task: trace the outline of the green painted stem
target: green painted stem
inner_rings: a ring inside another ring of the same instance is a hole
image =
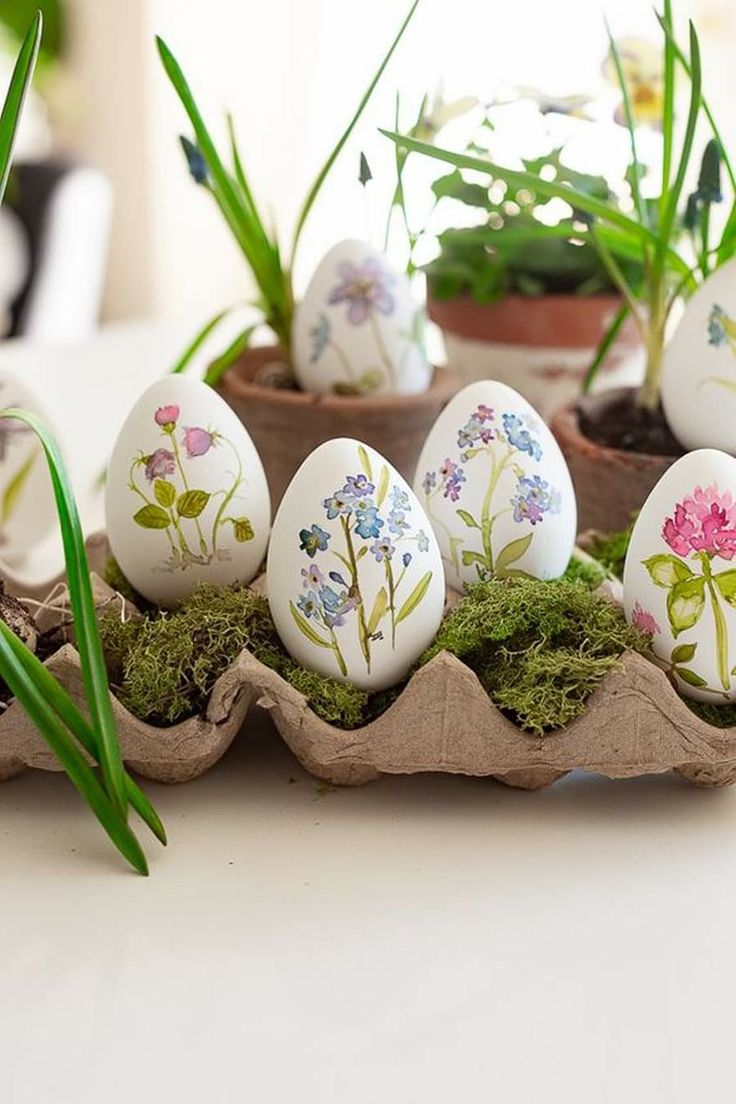
[[[730,679],[728,655],[728,641],[727,628],[723,612],[717,594],[716,588],[713,582],[710,565],[704,558],[703,565],[706,583],[711,599],[716,631],[716,638],[718,673],[723,689],[727,691],[730,689]]]
[[[359,635],[361,647],[369,675],[371,670],[371,661],[370,642],[365,619],[364,603],[360,589],[356,556],[354,550],[350,528],[350,524],[344,515],[340,518],[346,542],[346,546],[352,579],[352,587],[359,603],[357,608],[359,627]]]
[[[172,431],[168,434],[171,440],[175,458],[179,472],[181,476],[185,491],[188,492],[190,489],[181,459],[180,452],[175,432],[176,431]],[[208,556],[208,549],[198,518],[194,518],[199,541],[200,551],[203,556]]]
[[[225,496],[216,514],[213,525],[211,538],[212,544],[212,554],[215,555],[217,548],[217,534],[225,510],[231,501],[243,481],[242,463],[239,455],[235,447],[229,439],[225,437],[221,437],[222,440],[229,445],[235,457],[237,466],[237,476],[232,486]]]

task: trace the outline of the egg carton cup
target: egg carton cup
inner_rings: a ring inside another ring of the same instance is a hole
[[[319,719],[300,692],[245,649],[216,682],[203,714],[163,728],[136,719],[113,695],[113,706],[126,764],[138,774],[158,782],[184,782],[202,775],[223,756],[242,728],[250,708],[257,705],[269,713],[278,732],[304,768],[319,779],[338,785],[360,785],[385,775],[439,772],[492,778],[512,786],[531,790],[547,786],[575,770],[621,779],[673,771],[698,786],[726,786],[736,781],[736,728],[717,729],[698,718],[674,690],[663,671],[638,654],[626,653],[589,699],[584,713],[563,729],[538,737],[518,728],[494,706],[471,668],[445,651],[416,672],[398,698],[378,719],[358,729],[346,731]],[[28,768],[60,770],[58,762],[16,700],[0,716],[0,781]],[[85,705],[79,657],[70,636],[45,663],[81,706]],[[70,624],[66,592],[57,587],[57,595],[35,612],[40,631]],[[93,591],[97,607],[115,608],[123,616],[139,616],[138,611],[93,574]],[[92,564],[104,564],[108,549],[103,535],[94,535],[87,543]],[[252,586],[263,594],[266,579],[261,575]]]

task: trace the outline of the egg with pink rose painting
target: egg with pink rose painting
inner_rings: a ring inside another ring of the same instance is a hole
[[[115,443],[109,463],[106,487],[106,522],[111,551],[126,578],[147,600],[164,607],[176,606],[201,581],[218,584],[249,583],[264,560],[270,529],[270,500],[265,474],[257,451],[245,427],[218,394],[201,381],[180,376],[169,376],[156,382],[141,395],[127,417]]]
[[[647,498],[634,525],[624,570],[624,607],[628,621],[650,636],[653,656],[683,696],[716,704],[736,701],[736,469],[736,459],[719,450],[701,449],[683,456],[667,470]]]
[[[385,257],[364,241],[349,240],[336,244],[320,262],[295,313],[292,343],[292,361],[298,384],[304,391],[358,397],[386,394],[412,394],[427,391],[433,374],[424,349],[424,310],[413,302],[407,277],[394,269]]]

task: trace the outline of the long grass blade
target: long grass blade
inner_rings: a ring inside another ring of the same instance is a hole
[[[649,221],[646,205],[643,199],[641,189],[641,168],[638,158],[636,137],[635,122],[628,85],[618,49],[607,20],[605,24],[609,43],[609,48],[622,96],[626,126],[628,133],[632,159],[632,166],[631,179],[633,198],[638,217],[643,225],[647,225]]]
[[[663,149],[660,206],[660,216],[664,211],[668,194],[671,174],[674,128],[676,75],[675,70],[675,45],[673,39],[672,7],[671,0],[664,0],[664,10],[663,15],[656,13],[664,32],[664,64],[663,115],[662,123],[663,137]]]
[[[185,371],[192,359],[207,339],[223,320],[234,308],[229,307],[220,311],[211,318],[205,324],[198,332],[170,370],[171,374],[179,374]]]
[[[259,324],[253,324],[236,337],[220,356],[216,358],[209,367],[203,380],[213,388],[219,383],[223,376],[248,347],[252,336]]]
[[[139,843],[119,810],[104,790],[84,756],[62,723],[16,657],[9,639],[13,634],[4,622],[0,621],[0,674],[13,694],[18,700],[49,745],[80,794],[88,804],[114,844],[135,870],[144,875],[148,874],[147,862]]]
[[[623,326],[630,312],[629,305],[625,300],[617,311],[611,323],[601,339],[594,356],[586,372],[582,386],[583,395],[589,393],[601,367],[605,361]]]
[[[93,726],[98,734],[100,764],[107,791],[112,802],[124,817],[128,811],[121,751],[110,701],[107,675],[97,622],[83,534],[75,499],[65,466],[56,442],[36,416],[24,410],[9,408],[0,413],[0,417],[17,419],[29,427],[37,436],[45,454],[51,478],[59,518],[66,565],[70,600],[77,636],[85,691]]]
[[[42,13],[38,10],[26,35],[15,65],[0,117],[0,204],[4,195],[11,167],[13,150],[24,103],[33,75],[41,42],[43,27]]]
[[[291,256],[292,267],[301,234],[307,218],[327,176],[340,153],[350,137],[407,28],[419,4],[419,0],[414,0],[395,37],[360,102],[348,125],[317,175],[300,210],[297,220],[292,241]]]

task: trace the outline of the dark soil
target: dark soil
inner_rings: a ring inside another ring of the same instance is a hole
[[[577,409],[581,433],[590,440],[605,447],[644,454],[677,457],[683,455],[685,451],[672,433],[661,410],[650,411],[638,405],[636,388],[614,389],[594,396],[586,396],[579,401]]]

